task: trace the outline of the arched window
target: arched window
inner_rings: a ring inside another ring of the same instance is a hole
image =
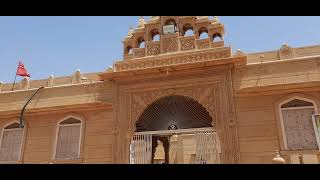
[[[183,27],[183,34],[186,38],[186,36],[190,36],[194,35],[194,33],[193,28],[191,24],[185,24]]]
[[[199,37],[199,39],[208,39],[209,38],[208,33],[204,32],[202,32]]]
[[[133,52],[133,48],[130,46],[129,45],[126,49],[126,54],[132,54]]]
[[[153,31],[152,29],[150,33],[151,37],[151,40],[155,42],[156,41],[160,41],[160,34],[158,30],[159,29],[153,29]]]
[[[214,34],[212,39],[214,43],[215,42],[223,41],[223,38],[221,34],[217,33],[215,34]]]
[[[198,32],[199,34],[199,39],[205,39],[209,38],[208,32],[207,28],[203,27],[201,28],[200,28]]]
[[[177,24],[175,20],[173,19],[170,19],[166,20],[166,21],[163,28],[164,28],[164,33],[164,34],[168,34],[175,33],[178,31],[177,26]],[[165,30],[167,28],[169,29]]]
[[[23,129],[19,127],[19,123],[18,122],[14,122],[4,128],[2,132],[0,148],[0,161],[5,162],[15,162],[19,160],[21,152],[23,137]]]
[[[145,41],[143,37],[142,37],[137,40],[138,48],[145,48]]]
[[[70,117],[58,123],[57,132],[56,142],[55,155],[55,159],[76,159],[80,157],[80,149],[81,139],[82,121],[74,117]]]
[[[280,111],[283,128],[285,147],[288,150],[315,150],[319,149],[318,142],[318,136],[316,128],[315,123],[312,117],[316,112],[316,106],[312,101],[300,98],[293,98],[285,102],[280,105]]]
[[[176,26],[176,21],[173,19],[168,19],[167,21],[166,19],[165,25],[172,25]]]

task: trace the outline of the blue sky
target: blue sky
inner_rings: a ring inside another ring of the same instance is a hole
[[[60,76],[71,75],[77,68],[86,73],[103,71],[116,60],[122,59],[122,40],[127,33],[130,25],[137,26],[139,16],[117,16],[95,17],[1,17],[0,19],[0,81],[9,82],[13,82],[18,61],[22,60],[25,64],[30,74],[32,79],[41,79],[49,77],[52,73],[56,77]],[[304,16],[279,17],[273,16],[256,17],[254,16],[221,16],[220,21],[225,24],[226,31],[225,42],[235,50],[239,48],[244,51],[250,53],[254,52],[274,50],[279,48],[284,42],[294,47],[314,45],[320,45],[320,17]]]

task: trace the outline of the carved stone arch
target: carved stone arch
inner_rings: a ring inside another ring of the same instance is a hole
[[[169,25],[171,24],[175,26],[175,31],[178,32],[179,30],[179,24],[178,17],[176,16],[162,16],[161,19],[162,19],[161,22],[161,28],[164,26]],[[160,33],[163,34],[163,33],[164,32]]]
[[[145,37],[144,36],[140,36],[140,37],[136,39],[136,44],[135,47],[137,48],[142,48],[140,47],[141,45],[141,44],[146,42]]]
[[[240,150],[236,124],[236,119],[234,106],[233,93],[231,81],[231,70],[229,65],[225,71],[216,72],[215,76],[211,78],[211,80],[199,78],[177,81],[179,82],[163,82],[155,84],[139,84],[139,82],[132,84],[116,84],[115,89],[117,99],[115,105],[114,140],[114,145],[113,149],[114,153],[114,163],[129,163],[129,150],[130,144],[135,128],[135,123],[138,119],[139,116],[147,107],[158,99],[162,97],[174,94],[190,97],[206,108],[212,118],[215,122],[214,126],[219,136],[221,144],[221,162],[229,164],[238,163],[240,162]]]
[[[139,95],[137,94],[133,94],[132,99],[133,106],[132,115],[131,127],[130,127],[132,135],[134,133],[135,129],[135,124],[138,120],[139,118],[146,108],[159,99],[163,98],[167,96],[176,95],[184,96],[192,99],[196,101],[204,107],[208,112],[212,119],[212,126],[216,128],[218,128],[217,122],[215,114],[215,107],[214,88],[210,87],[211,86],[208,86],[204,87],[185,89],[171,89],[155,91],[145,92]]]
[[[162,20],[161,24],[162,26],[167,25],[168,25],[168,22],[174,20],[175,22],[176,27],[178,24],[178,20],[177,16],[162,16]]]
[[[198,28],[197,30],[197,34],[196,34],[198,39],[200,39],[201,35],[204,33],[206,33],[209,39],[210,37],[209,36],[209,32],[207,27],[201,26],[203,27]]]
[[[161,32],[158,28],[154,28],[150,30],[149,34],[148,38],[149,37],[148,41],[154,41],[154,37],[158,35],[160,36],[160,32]]]
[[[196,34],[195,31],[194,25],[190,24],[192,23],[185,23],[184,25],[183,23],[181,30],[181,34],[182,36],[186,36],[186,34],[190,29],[193,33],[194,36]]]
[[[155,131],[168,130],[169,126],[174,124],[176,128],[181,129],[190,129],[195,128],[214,127],[213,119],[210,114],[205,107],[196,100],[190,97],[182,95],[176,94],[172,94],[160,98],[151,103],[143,112],[138,118],[135,124],[136,132],[149,131]]]

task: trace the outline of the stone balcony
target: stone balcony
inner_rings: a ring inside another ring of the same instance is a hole
[[[133,58],[139,58],[147,56],[146,55],[146,48],[135,48],[133,51]]]
[[[161,36],[161,40],[159,41],[152,41],[146,42],[145,48],[137,48],[133,49],[133,53],[131,54],[125,54],[124,56],[124,60],[129,60],[146,57],[149,56],[156,56],[162,54],[173,53],[181,51],[188,51],[204,49],[215,48],[221,48],[225,45],[223,41],[217,42],[212,42],[210,38],[204,39],[197,39],[195,35],[185,37],[181,36],[177,33],[174,34],[164,35]]]

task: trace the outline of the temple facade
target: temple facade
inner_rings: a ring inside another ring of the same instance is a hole
[[[42,80],[30,80],[26,77],[12,89],[12,84],[0,83],[0,163],[53,164],[57,163],[150,164],[263,164],[277,163],[292,164],[311,164],[320,162],[320,119],[318,113],[320,102],[320,46],[292,47],[287,44],[279,45],[279,49],[267,52],[249,53],[238,50],[234,52],[224,43],[225,27],[217,17],[199,16],[153,16],[147,20],[140,16],[137,28],[130,27],[128,34],[123,40],[123,60],[115,61],[113,66],[102,72],[86,74],[78,70],[68,77],[57,77],[51,76]]]

